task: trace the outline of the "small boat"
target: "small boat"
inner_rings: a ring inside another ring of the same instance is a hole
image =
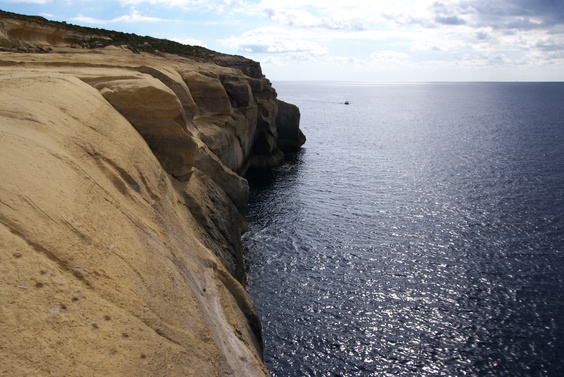
[[[345,101],[344,103],[345,105],[349,105],[349,101]]]

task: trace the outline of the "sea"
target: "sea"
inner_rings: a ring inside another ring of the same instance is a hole
[[[268,171],[250,172],[251,198],[248,216],[249,232],[243,236],[248,270],[248,289],[263,323],[264,361],[273,377],[354,376],[564,376],[564,83],[380,83],[358,82],[274,82],[280,99],[300,107],[302,128],[308,142],[280,166]]]

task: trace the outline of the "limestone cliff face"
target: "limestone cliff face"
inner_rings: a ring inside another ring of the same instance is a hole
[[[287,133],[298,136],[299,111],[278,101],[274,90],[254,62],[246,66],[244,58],[219,56],[214,64],[175,55],[138,53],[115,46],[98,49],[71,48],[79,40],[88,40],[88,35],[2,14],[0,20],[0,105],[0,252],[1,284],[0,355],[2,374],[27,376],[158,376],[263,376],[268,374],[261,360],[260,322],[244,287],[245,275],[240,238],[246,227],[244,218],[248,196],[247,182],[241,175],[250,167],[280,163]],[[52,51],[46,54],[19,52],[24,51]]]

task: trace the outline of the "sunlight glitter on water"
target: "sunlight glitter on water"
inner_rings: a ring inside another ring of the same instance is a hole
[[[266,362],[273,376],[485,375],[498,376],[555,376],[564,369],[564,157],[560,146],[564,144],[564,85],[556,87],[559,100],[533,102],[549,89],[531,84],[527,93],[516,92],[508,85],[429,85],[373,87],[368,86],[338,87],[347,93],[327,92],[327,88],[289,87],[290,101],[301,106],[302,126],[309,138],[304,150],[282,168],[254,177],[249,223],[252,231],[244,237],[248,249],[249,289],[263,320]],[[352,101],[348,109],[304,101],[309,97],[328,98],[344,95]],[[530,116],[532,110],[554,117],[543,121]]]

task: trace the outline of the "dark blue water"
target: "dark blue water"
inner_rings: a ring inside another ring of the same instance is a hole
[[[249,220],[251,231],[243,238],[248,248],[249,288],[263,322],[266,363],[273,376],[564,376],[564,83],[486,83],[385,85],[313,83],[275,83],[280,98],[300,106],[307,144],[282,167],[249,176],[252,188]]]

